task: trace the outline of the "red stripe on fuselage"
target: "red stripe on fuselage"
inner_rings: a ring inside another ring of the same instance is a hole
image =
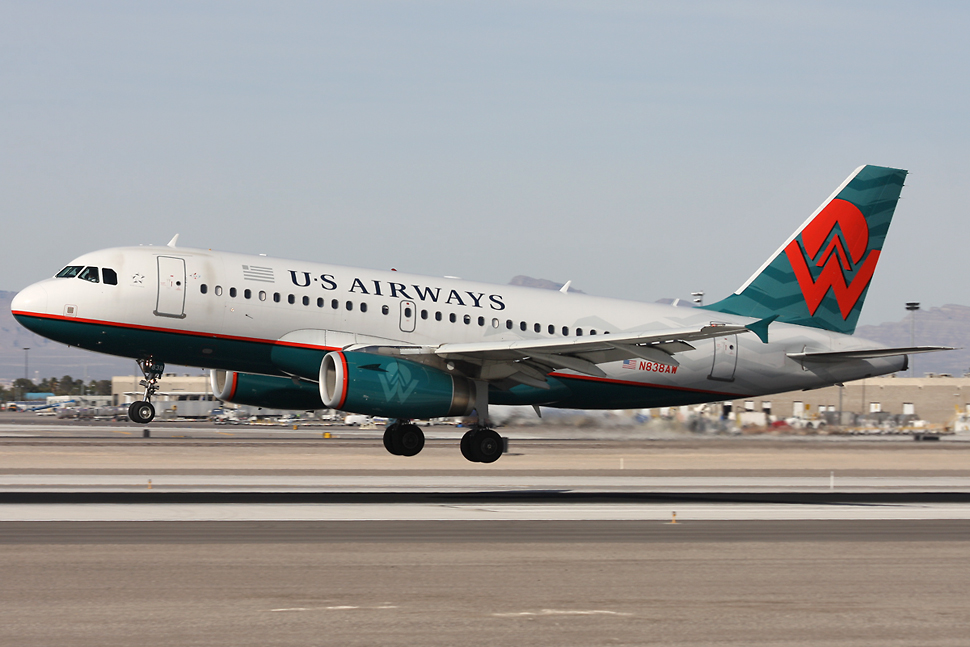
[[[278,346],[324,350],[340,350],[336,347],[320,346],[309,344],[261,338],[255,338],[177,329],[156,327],[144,325],[115,322],[103,320],[89,319],[62,316],[21,311],[12,311],[13,315],[55,320],[73,323],[81,323],[152,332],[158,332],[233,341],[237,341],[266,344]]]

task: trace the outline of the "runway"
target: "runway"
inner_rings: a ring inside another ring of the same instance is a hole
[[[459,457],[453,439],[435,439],[413,460],[386,455],[376,439],[209,437],[205,428],[198,437],[140,438],[92,428],[80,435],[68,428],[0,438],[0,601],[5,611],[0,644],[152,645],[603,645],[965,645],[970,614],[964,590],[970,578],[970,446],[966,443],[779,439],[517,440],[511,453],[492,466],[471,465]]]

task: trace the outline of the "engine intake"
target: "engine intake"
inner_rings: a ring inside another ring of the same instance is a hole
[[[475,383],[469,379],[409,360],[360,352],[333,351],[324,357],[320,367],[319,384],[320,397],[327,407],[357,413],[395,418],[423,419],[436,417],[468,415],[475,405]]]

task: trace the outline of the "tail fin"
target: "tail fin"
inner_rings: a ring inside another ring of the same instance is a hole
[[[756,273],[733,294],[718,302],[702,308],[761,319],[776,314],[779,321],[820,328],[846,334],[854,332],[907,172],[903,170],[866,165],[856,170],[769,259]]]

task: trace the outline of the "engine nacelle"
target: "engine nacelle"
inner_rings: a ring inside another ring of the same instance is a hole
[[[333,351],[327,354],[321,363],[319,381],[320,398],[327,407],[369,415],[397,418],[420,419],[448,416],[462,416],[470,414],[475,402],[475,383],[469,379],[412,361],[362,352]]]
[[[316,385],[308,382],[294,382],[291,378],[239,373],[232,371],[210,370],[210,383],[214,394],[222,401],[265,408],[297,410],[317,410],[325,408],[320,398],[320,392]]]

